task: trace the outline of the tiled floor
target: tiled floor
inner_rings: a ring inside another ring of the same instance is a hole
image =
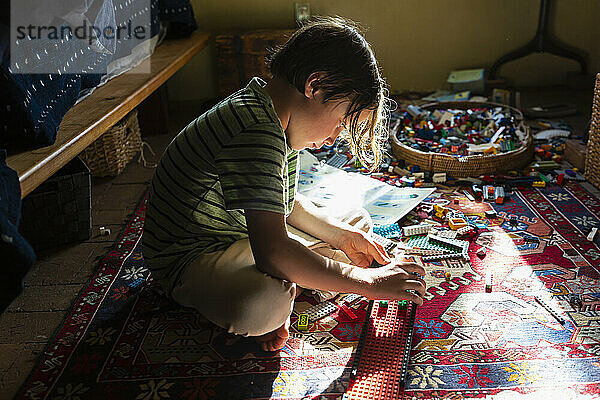
[[[120,175],[114,178],[92,178],[92,237],[84,242],[65,246],[37,254],[37,261],[25,279],[25,290],[0,317],[0,399],[12,399],[36,362],[38,356],[61,322],[74,299],[95,270],[100,260],[108,251],[144,193],[151,178],[154,170],[143,166],[133,160]],[[147,152],[145,157],[150,161],[157,161],[173,136],[199,112],[191,107],[175,107],[170,114],[170,129],[168,134],[144,137],[155,152],[155,157]],[[107,236],[100,235],[100,225],[110,229],[111,233]]]

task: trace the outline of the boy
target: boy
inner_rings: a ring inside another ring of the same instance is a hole
[[[372,299],[406,299],[421,305],[426,283],[414,274],[424,275],[423,268],[415,264],[391,263],[382,247],[371,240],[367,232],[372,224],[364,211],[333,218],[295,191],[297,151],[306,148],[319,148],[324,144],[331,145],[344,130],[353,151],[364,164],[373,166],[378,163],[383,139],[385,105],[384,84],[371,48],[357,30],[338,19],[324,19],[302,27],[269,58],[269,68],[273,78],[267,83],[257,78],[188,125],[169,145],[154,175],[146,215],[143,250],[146,261],[154,277],[176,302],[196,309],[211,321],[235,334],[255,336],[265,352],[283,348],[289,333],[289,319],[295,299],[302,287],[317,290],[360,294]],[[366,268],[374,261],[385,265],[378,268]]]

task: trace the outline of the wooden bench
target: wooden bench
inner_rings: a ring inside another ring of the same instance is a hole
[[[21,153],[9,155],[6,163],[18,173],[23,198],[76,156],[144,100],[196,54],[208,44],[209,34],[196,31],[189,38],[165,41],[156,48],[152,56],[133,69],[111,80],[97,89],[89,96],[71,108],[64,117],[60,125],[56,141],[53,145]],[[151,73],[141,73],[145,70]]]

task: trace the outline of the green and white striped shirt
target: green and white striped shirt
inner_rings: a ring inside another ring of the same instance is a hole
[[[154,277],[169,294],[182,270],[190,261],[205,253],[226,249],[234,242],[248,236],[243,209],[264,210],[289,215],[293,206],[297,178],[296,173],[297,152],[287,145],[286,138],[270,97],[264,89],[265,82],[255,77],[245,88],[233,94],[193,121],[174,138],[163,155],[152,180],[142,242],[144,258]]]

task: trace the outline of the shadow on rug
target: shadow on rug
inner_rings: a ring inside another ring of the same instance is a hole
[[[162,296],[154,287],[140,251],[140,240],[143,228],[146,197],[112,249],[102,261],[97,272],[82,291],[17,397],[27,399],[165,399],[170,398],[193,399],[282,399],[303,398],[340,399],[348,386],[349,375],[366,315],[367,301],[360,299],[352,304],[351,318],[340,309],[310,325],[307,332],[299,332],[296,328],[297,314],[317,304],[311,297],[299,296],[292,319],[291,336],[286,345],[279,353],[263,352],[253,339],[232,335],[206,320],[194,310],[181,307]],[[139,278],[148,279],[138,291],[129,285]],[[343,304],[345,295],[340,295],[331,302]]]

